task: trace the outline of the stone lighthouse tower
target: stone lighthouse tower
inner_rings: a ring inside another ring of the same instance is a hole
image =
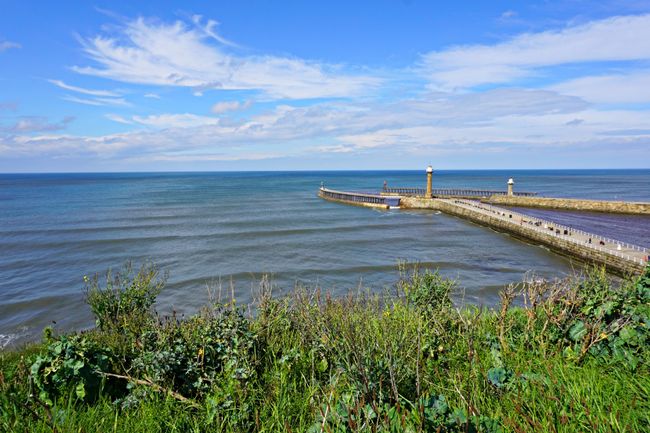
[[[514,195],[513,190],[514,181],[513,178],[509,178],[508,182],[507,183],[507,194],[508,196],[512,196]]]
[[[426,168],[427,178],[426,197],[431,199],[432,195],[432,177],[433,169],[431,165],[430,165]]]

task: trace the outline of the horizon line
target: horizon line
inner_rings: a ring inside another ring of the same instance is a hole
[[[301,173],[345,172],[424,172],[426,168],[420,169],[404,168],[402,169],[319,169],[315,170],[303,169],[267,170],[163,170],[159,171],[149,170],[102,171],[34,171],[0,172],[0,175],[4,175],[71,174],[155,174],[178,173],[286,173],[290,172]],[[434,166],[434,172],[475,171],[511,171],[515,172],[530,171],[609,171],[646,170],[650,170],[650,167],[601,168],[471,168],[437,169]]]

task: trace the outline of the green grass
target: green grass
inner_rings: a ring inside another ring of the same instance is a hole
[[[436,273],[415,271],[401,280],[394,296],[382,296],[364,293],[334,299],[326,293],[298,289],[283,298],[274,298],[262,289],[252,318],[232,304],[213,304],[189,320],[161,319],[149,308],[163,281],[151,266],[110,277],[110,291],[100,287],[97,279],[90,281],[88,300],[102,327],[82,334],[56,337],[46,333],[43,343],[0,355],[0,432],[151,432],[155,431],[366,432],[474,431],[495,432],[631,432],[650,431],[650,381],[647,346],[650,341],[650,268],[643,277],[630,278],[616,285],[599,269],[586,276],[556,283],[521,284],[502,292],[502,304],[495,310],[454,307],[449,298],[456,286]],[[517,297],[525,300],[525,307],[510,306]]]

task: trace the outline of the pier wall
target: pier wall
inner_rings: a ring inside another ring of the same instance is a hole
[[[367,201],[358,201],[352,200],[356,197],[363,197],[363,194],[356,195],[352,193],[347,193],[330,190],[320,189],[318,195],[322,198],[329,201],[342,203],[352,205],[364,207],[384,209],[389,209],[388,205],[384,203],[375,202]]]
[[[471,221],[478,224],[492,228],[498,231],[505,232],[519,239],[543,245],[557,253],[572,258],[576,258],[583,262],[600,264],[606,266],[609,271],[619,275],[636,274],[643,272],[643,266],[612,254],[596,249],[592,246],[582,245],[573,241],[554,234],[536,229],[528,225],[521,225],[496,217],[459,206],[448,200],[440,199],[429,199],[421,197],[402,197],[401,208],[436,210]]]
[[[609,271],[619,275],[636,274],[643,272],[643,266],[608,253],[604,251],[600,251],[590,247],[581,245],[556,235],[540,231],[530,226],[514,224],[512,222],[478,212],[440,200],[436,200],[435,208],[445,213],[466,219],[476,223],[502,231],[524,240],[541,244],[556,252],[568,257],[574,257],[584,262],[604,265]]]
[[[415,209],[442,210],[440,207],[440,202],[439,200],[421,197],[410,197],[402,196],[400,203],[401,208]]]
[[[467,200],[448,198],[430,198],[410,196],[402,196],[400,200],[400,208],[440,211],[511,235],[525,241],[544,246],[555,252],[570,258],[574,258],[582,262],[603,265],[611,272],[622,276],[643,273],[646,263],[647,251],[629,244],[616,247],[607,240],[607,246],[596,245],[596,241],[603,238],[596,235],[578,231],[568,236],[560,234],[560,225],[550,222],[541,229],[533,224],[529,216],[501,208],[484,205],[474,206]],[[345,203],[373,207],[387,207],[376,203],[354,203],[345,199],[348,195],[377,198],[377,196],[326,190],[322,190],[319,194],[322,198]],[[326,193],[340,194],[343,200],[332,196]],[[545,229],[553,227],[557,230],[549,231]],[[505,204],[519,206],[511,202]],[[562,230],[572,228],[562,226]],[[510,212],[509,219],[504,215]],[[539,200],[538,197],[530,200]],[[588,199],[581,202],[590,202]],[[593,236],[594,242],[590,242]],[[477,205],[481,202],[475,201]]]
[[[599,200],[568,199],[560,198],[528,197],[520,196],[494,195],[481,201],[495,205],[521,207],[542,208],[570,210],[614,213],[650,215],[650,203],[646,202],[603,201]]]

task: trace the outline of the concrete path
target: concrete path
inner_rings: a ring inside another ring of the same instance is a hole
[[[437,199],[452,205],[458,206],[476,212],[501,219],[515,225],[524,226],[548,234],[603,252],[643,265],[647,264],[650,253],[646,248],[618,241],[552,222],[512,211],[508,209],[482,203],[478,201],[459,199]]]

